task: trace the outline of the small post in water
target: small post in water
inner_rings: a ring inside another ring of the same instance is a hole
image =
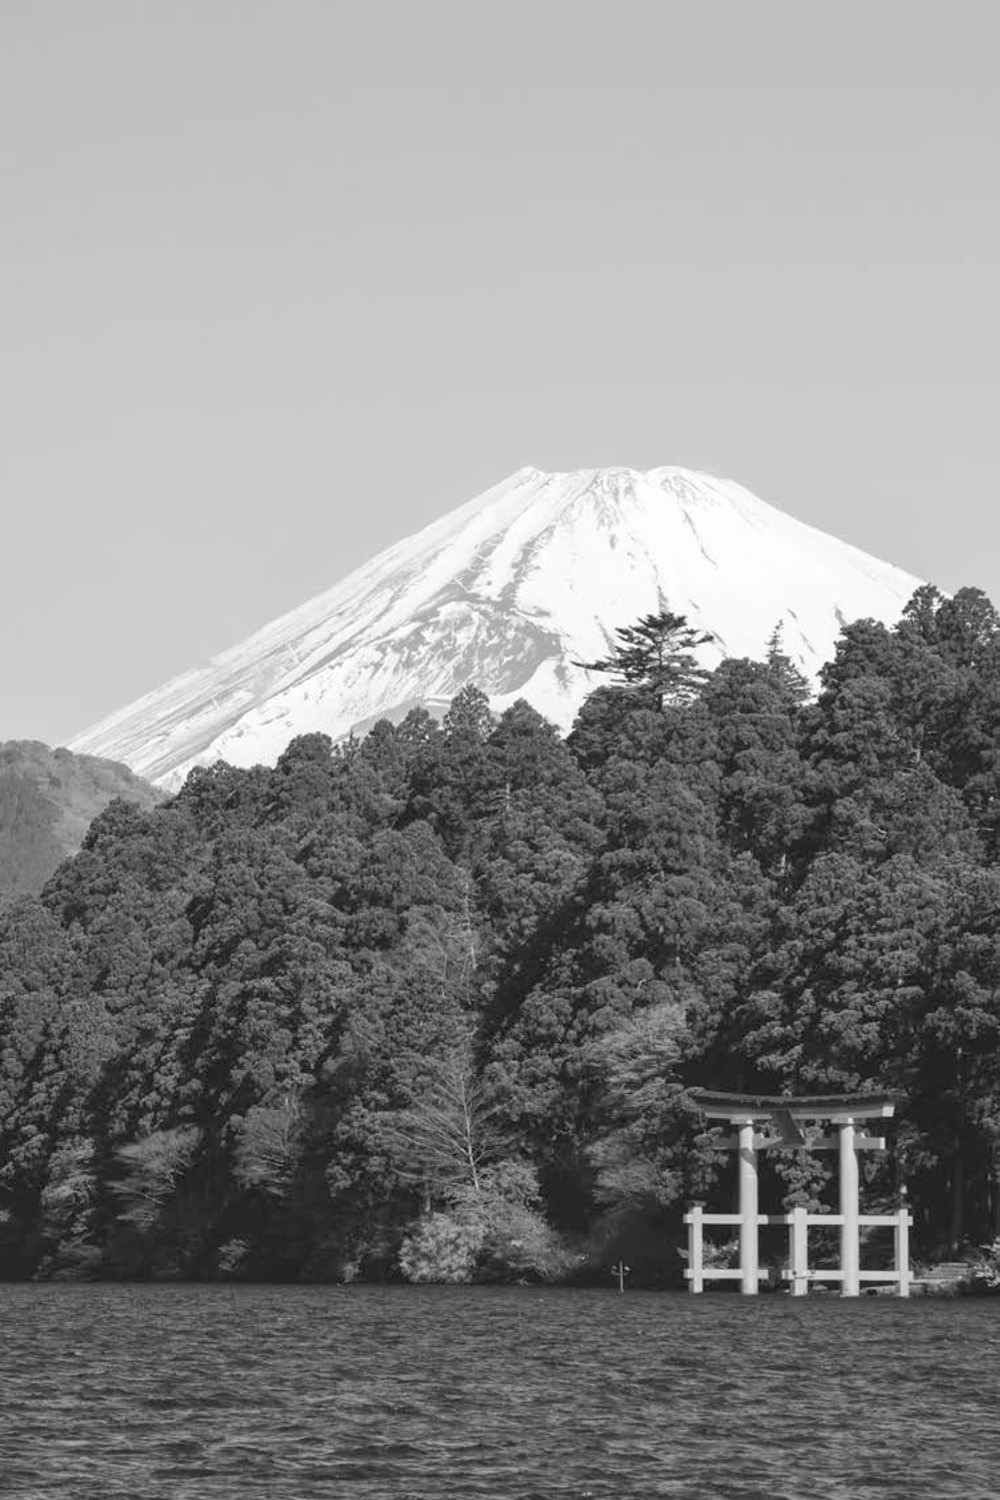
[[[611,1268],[611,1275],[617,1277],[619,1293],[623,1295],[624,1289],[624,1277],[630,1273],[630,1268],[620,1260]]]

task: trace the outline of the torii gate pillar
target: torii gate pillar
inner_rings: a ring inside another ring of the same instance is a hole
[[[839,1206],[841,1218],[841,1268],[842,1274],[841,1295],[846,1297],[860,1295],[859,1177],[856,1136],[853,1116],[839,1122]]]
[[[740,1225],[739,1233],[741,1292],[745,1294],[757,1294],[759,1278],[758,1255],[758,1220],[759,1216],[757,1151],[754,1139],[754,1120],[750,1118],[737,1122],[739,1127],[739,1161],[738,1172]]]

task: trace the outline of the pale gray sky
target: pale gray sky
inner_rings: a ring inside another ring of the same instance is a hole
[[[2,556],[0,736],[61,740],[328,586],[367,557],[520,467],[687,464],[737,478],[773,504],[951,589],[971,582],[1000,600],[999,296],[1000,5],[918,0],[574,0],[7,0],[0,8],[0,352]]]

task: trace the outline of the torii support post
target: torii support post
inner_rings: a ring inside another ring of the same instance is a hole
[[[691,1293],[701,1293],[704,1287],[703,1230],[703,1204],[695,1203],[686,1218],[688,1225],[688,1274]]]
[[[898,1210],[894,1232],[894,1262],[898,1280],[898,1296],[903,1297],[910,1297],[909,1230],[911,1219],[905,1197]]]
[[[790,1255],[791,1288],[793,1296],[805,1296],[808,1292],[809,1273],[808,1266],[808,1221],[806,1207],[798,1206],[793,1209],[791,1214]]]

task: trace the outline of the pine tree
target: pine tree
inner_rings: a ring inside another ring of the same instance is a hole
[[[610,674],[625,686],[642,689],[651,696],[657,708],[685,703],[693,697],[707,678],[707,671],[698,665],[696,653],[698,647],[712,642],[712,635],[698,632],[687,624],[686,617],[663,611],[641,617],[635,625],[615,629],[618,641],[608,656],[594,661],[573,663],[587,670]]]

